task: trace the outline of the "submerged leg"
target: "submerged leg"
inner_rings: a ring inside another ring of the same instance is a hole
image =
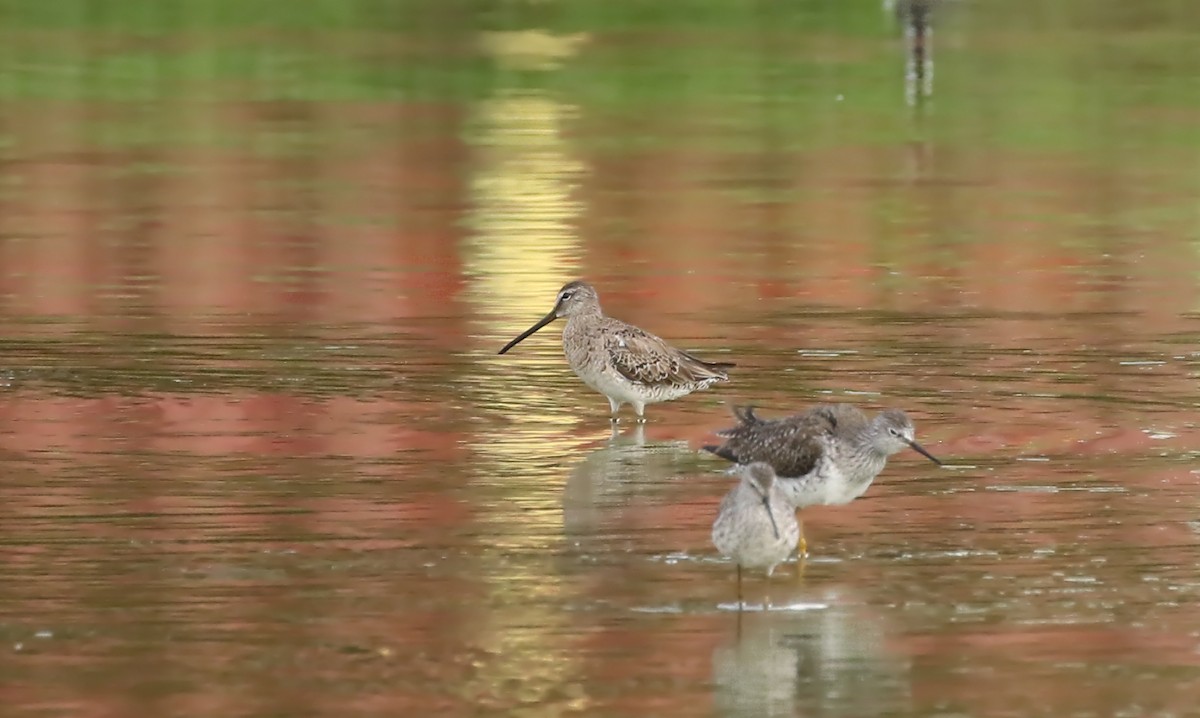
[[[640,402],[630,402],[634,408],[637,415],[636,419],[637,423],[645,423],[646,420],[644,414],[644,410],[645,404]]]

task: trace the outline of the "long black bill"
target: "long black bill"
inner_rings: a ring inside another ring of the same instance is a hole
[[[780,538],[779,532],[771,510],[770,502],[768,496],[763,496],[763,504],[767,511],[769,519],[770,519],[776,540]]]
[[[929,459],[939,466],[943,465],[943,462],[938,459],[914,441],[908,441],[907,443],[915,450]]]
[[[506,353],[514,346],[556,319],[556,309],[549,313],[530,328],[522,333],[507,344],[498,352],[502,355]]]

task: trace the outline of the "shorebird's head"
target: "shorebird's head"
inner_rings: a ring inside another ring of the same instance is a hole
[[[590,284],[577,280],[564,285],[559,291],[553,312],[556,318],[563,317],[568,317],[590,313],[598,313],[600,306],[597,292]]]
[[[911,448],[928,458],[936,464],[941,465],[941,461],[928,452],[915,441],[915,428],[912,422],[903,411],[896,409],[887,409],[879,414],[874,420],[874,446],[879,452],[889,456],[907,448]]]
[[[755,462],[748,464],[736,464],[731,471],[743,479],[761,496],[768,496],[776,480],[776,474],[772,466],[765,462]]]
[[[530,328],[505,345],[498,354],[504,354],[515,345],[558,318],[590,314],[600,314],[600,306],[597,292],[590,284],[577,280],[564,285],[558,292],[554,307],[549,313]]]
[[[776,539],[780,536],[774,517],[770,500],[771,492],[776,480],[776,474],[772,466],[764,462],[756,462],[746,465],[736,465],[736,470],[741,480],[755,491],[766,510],[772,526]]]

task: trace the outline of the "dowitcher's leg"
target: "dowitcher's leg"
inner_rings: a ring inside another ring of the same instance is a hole
[[[640,402],[631,402],[631,403],[635,410],[637,416],[636,421],[638,423],[645,423],[646,421],[644,413],[645,404]]]
[[[610,421],[614,423],[619,422],[618,412],[623,403],[611,397],[607,397],[610,404]]]
[[[740,612],[743,607],[742,577],[742,569],[740,563],[736,563],[738,602],[738,608]]]

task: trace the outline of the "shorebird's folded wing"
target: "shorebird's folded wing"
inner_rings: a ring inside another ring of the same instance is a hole
[[[605,348],[615,369],[630,381],[647,386],[679,386],[702,385],[728,378],[721,365],[708,363],[672,347],[660,338],[630,325],[623,324],[605,333]]]
[[[737,417],[743,421],[736,426],[716,432],[726,440],[719,446],[705,448],[718,456],[743,464],[759,461],[769,463],[780,477],[797,478],[807,475],[815,468],[823,452],[831,430],[830,417],[821,412],[811,411],[777,420],[763,420],[750,413],[748,422],[740,412]]]

